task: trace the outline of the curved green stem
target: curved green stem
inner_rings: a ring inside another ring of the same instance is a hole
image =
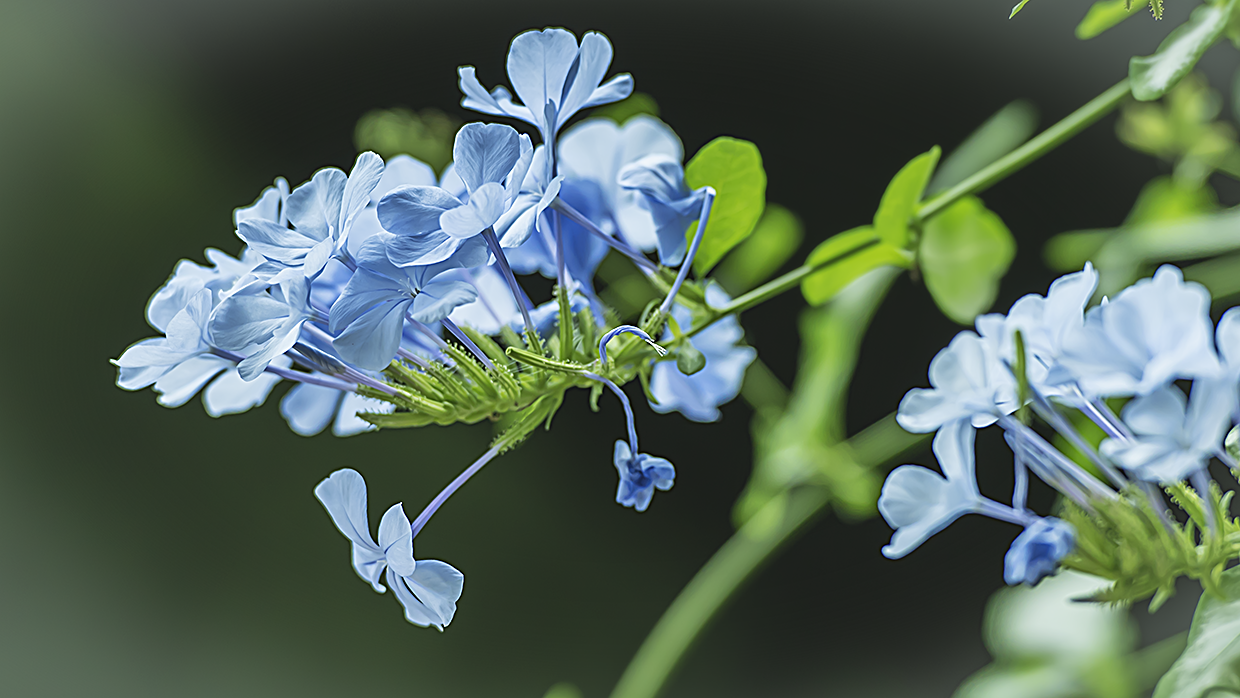
[[[965,196],[978,193],[999,182],[1052,150],[1116,108],[1130,92],[1129,80],[1125,78],[1063,119],[1001,158],[939,195],[925,202],[918,209],[914,217],[921,223]]]
[[[665,612],[641,646],[611,694],[611,698],[652,698],[657,695],[694,640],[730,597],[777,550],[818,516],[830,500],[829,488],[820,486],[804,486],[772,499],[728,540],[695,575]],[[896,424],[892,414],[846,441],[856,461],[876,466],[887,463],[924,441],[929,435],[908,434]]]

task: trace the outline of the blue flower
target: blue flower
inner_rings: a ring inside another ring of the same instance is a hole
[[[392,403],[363,397],[354,393],[316,385],[301,383],[293,386],[280,402],[280,411],[292,431],[299,435],[309,437],[319,434],[330,425],[334,436],[343,437],[375,430],[374,426],[357,416],[357,412],[390,413],[395,409]]]
[[[1235,399],[1235,387],[1229,383],[1207,380],[1194,382],[1191,401],[1176,386],[1169,385],[1132,400],[1125,406],[1121,414],[1123,420],[1134,434],[1134,438],[1103,440],[1099,451],[1116,464],[1142,480],[1170,485],[1181,481],[1205,467],[1212,455],[1220,446],[1224,436],[1231,424],[1231,414]]]
[[[884,519],[895,531],[889,544],[883,548],[883,555],[893,560],[904,556],[965,513],[978,512],[982,507],[982,499],[978,490],[974,473],[974,429],[966,418],[943,425],[933,440],[933,450],[944,475],[921,466],[902,465],[891,472],[884,483],[877,507]]]
[[[275,181],[273,186],[266,187],[255,202],[247,207],[241,207],[234,210],[234,225],[239,226],[241,221],[254,219],[268,221],[282,225],[287,225],[287,202],[289,195],[289,187],[287,181],[282,177],[278,177]]]
[[[1019,407],[1015,380],[1009,368],[1003,364],[998,355],[997,338],[985,339],[970,331],[961,331],[930,363],[929,378],[932,388],[909,390],[898,407],[897,421],[904,429],[916,433],[930,432],[949,422],[964,418],[971,419],[973,426],[980,428],[994,423],[1001,416],[1012,413]]]
[[[661,361],[654,364],[650,378],[650,392],[658,402],[650,402],[651,408],[660,413],[679,411],[692,421],[711,422],[721,419],[719,406],[732,400],[739,394],[746,370],[756,357],[756,350],[739,343],[743,336],[743,331],[735,315],[730,315],[712,324],[689,341],[706,359],[705,367],[692,375],[682,374],[674,361]],[[706,303],[716,307],[724,306],[731,298],[716,284],[712,283],[706,289]],[[691,326],[692,313],[682,305],[674,305],[673,316],[683,329]],[[671,338],[670,332],[664,335],[664,342]]]
[[[327,510],[337,528],[352,542],[352,558],[355,571],[379,593],[386,591],[380,580],[386,570],[386,580],[405,610],[407,621],[424,627],[433,626],[441,630],[452,621],[463,586],[463,575],[450,565],[436,560],[415,560],[413,556],[413,538],[410,522],[399,503],[388,509],[380,521],[378,545],[371,536],[368,522],[366,485],[361,475],[352,469],[343,469],[335,472],[315,488],[315,495]]]
[[[513,39],[507,59],[507,70],[511,83],[522,104],[513,103],[511,92],[498,86],[489,94],[476,78],[474,66],[462,66],[459,70],[462,106],[488,114],[514,117],[538,127],[544,143],[554,143],[557,132],[581,109],[614,102],[629,96],[632,90],[632,78],[627,74],[617,75],[606,83],[602,82],[613,57],[613,49],[605,36],[594,31],[584,34],[579,48],[573,33],[559,28],[526,31]]]
[[[652,154],[641,158],[620,170],[617,180],[620,187],[638,192],[639,202],[649,217],[648,227],[655,229],[657,251],[661,263],[668,267],[678,265],[683,259],[687,250],[687,231],[690,225],[698,221],[705,198],[705,192],[690,190],[684,180],[684,171],[679,158],[664,154]]]
[[[387,244],[392,235],[382,232],[367,242],[358,255],[359,266],[330,311],[329,331],[340,334],[333,340],[333,346],[345,360],[363,369],[380,370],[387,366],[400,348],[406,315],[425,324],[440,322],[456,308],[477,299],[477,292],[468,282],[439,275],[455,266],[451,261],[432,266],[396,267],[386,257]]]
[[[119,368],[117,386],[127,390],[137,390],[151,385],[184,362],[210,352],[212,347],[207,340],[206,327],[212,308],[212,291],[203,288],[195,292],[167,323],[164,337],[143,340],[130,347],[113,363]]]
[[[608,244],[565,216],[560,216],[561,235],[563,240],[566,270],[570,279],[576,283],[577,290],[596,301],[593,279],[599,266],[610,250]],[[506,254],[514,271],[523,274],[538,273],[548,278],[557,278],[556,246],[553,229],[547,225],[541,225],[522,244]],[[591,181],[564,181],[559,188],[558,196],[592,220],[596,220],[606,212],[598,186]],[[529,209],[531,213],[541,215],[540,204]],[[532,216],[529,225],[535,225]]]
[[[620,187],[618,176],[622,169],[648,155],[664,155],[679,163],[683,158],[683,150],[680,140],[670,127],[652,116],[638,115],[627,120],[622,126],[607,118],[588,119],[575,125],[562,136],[558,145],[558,166],[569,182],[590,181],[599,187],[603,204],[601,214],[590,217],[606,232],[615,232],[631,245],[646,252],[656,248],[656,232],[649,213],[640,202],[643,196],[636,191]]]
[[[662,491],[670,490],[674,483],[675,471],[673,465],[665,459],[642,454],[633,454],[628,443],[624,440],[618,440],[615,445],[614,456],[614,463],[619,473],[620,479],[616,497],[616,502],[626,507],[632,507],[643,513],[649,505],[655,489]]]
[[[1024,584],[1032,586],[1055,572],[1061,559],[1070,553],[1075,547],[1075,530],[1071,525],[1057,518],[1047,517],[1038,519],[1026,528],[1013,542],[1005,557],[1004,579],[1008,585]]]
[[[253,380],[264,371],[273,359],[289,350],[298,340],[302,324],[311,318],[313,313],[309,305],[310,281],[299,275],[262,292],[237,294],[224,299],[211,314],[210,327],[211,337],[218,348],[232,352],[250,352],[239,364],[240,377],[248,381]]]
[[[1060,363],[1086,394],[1093,396],[1145,395],[1176,379],[1208,377],[1218,372],[1218,360],[1212,345],[1213,326],[1209,315],[1210,293],[1199,284],[1183,281],[1181,270],[1169,265],[1158,268],[1153,278],[1141,280],[1121,292],[1113,300],[1088,311],[1083,326],[1065,337]]]
[[[315,173],[311,180],[296,188],[287,198],[287,218],[294,224],[292,230],[281,222],[255,216],[238,220],[237,235],[269,261],[254,272],[270,283],[278,283],[299,274],[312,279],[319,274],[330,258],[347,256],[348,235],[353,223],[366,207],[371,193],[383,174],[383,161],[377,154],[367,152],[360,154],[349,176],[337,168],[324,168]]]
[[[409,185],[398,187],[382,198],[376,211],[384,229],[399,236],[388,244],[388,258],[398,266],[426,265],[446,261],[469,243],[479,246],[483,242],[477,236],[494,225],[511,209],[518,198],[533,156],[533,150],[528,137],[505,125],[470,123],[458,131],[454,146],[454,176],[460,178],[468,195],[466,201],[437,186]],[[515,246],[525,241],[515,234],[499,241],[506,246]],[[483,262],[474,262],[465,266],[475,266]]]
[[[412,185],[419,186],[434,186],[440,182],[434,171],[429,165],[408,155],[396,155],[386,161],[382,177],[371,192],[368,205],[355,217],[348,241],[348,252],[355,255],[369,238],[378,233],[384,231],[378,218],[377,207],[383,196],[400,186]],[[459,191],[464,192],[463,185]]]

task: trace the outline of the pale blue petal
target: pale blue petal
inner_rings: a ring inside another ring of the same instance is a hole
[[[400,344],[405,315],[413,299],[401,301],[385,301],[359,317],[343,332],[333,340],[333,345],[343,359],[363,369],[377,371],[386,368],[395,356]]]
[[[339,298],[332,306],[329,313],[329,331],[336,333],[356,321],[361,315],[381,302],[411,299],[412,295],[406,285],[386,276],[378,274],[360,267],[349,281]]]
[[[248,219],[240,222],[236,233],[253,249],[268,259],[287,265],[300,265],[308,251],[325,238],[317,236],[313,231],[294,230],[270,221],[258,219]]]
[[[1180,389],[1171,384],[1146,395],[1136,398],[1129,402],[1122,411],[1122,419],[1135,433],[1147,436],[1159,436],[1174,438],[1183,430],[1188,399]]]
[[[342,200],[348,179],[344,172],[336,168],[329,167],[321,169],[314,174],[311,180],[299,186],[289,195],[288,202],[289,219],[302,234],[320,240],[340,235],[339,225]]]
[[[505,204],[505,192],[500,184],[493,182],[486,182],[473,191],[469,200],[465,205],[445,211],[441,214],[439,221],[440,227],[445,233],[455,238],[463,239],[475,236],[494,224],[504,212]]]
[[[304,318],[288,318],[276,331],[271,338],[238,364],[239,375],[246,381],[253,381],[260,375],[274,359],[291,349],[297,340]]]
[[[507,125],[476,122],[464,125],[456,135],[453,152],[456,173],[463,181],[468,191],[472,193],[484,184],[502,182],[513,168],[521,155],[521,142],[515,129]]]
[[[270,186],[264,189],[258,198],[251,206],[234,209],[234,225],[238,225],[242,220],[253,219],[267,220],[278,223],[282,221],[281,208],[288,195],[288,184],[283,178],[277,178],[275,186]]]
[[[380,182],[384,171],[384,164],[382,158],[376,154],[368,151],[359,155],[352,170],[349,175],[343,192],[337,232],[337,238],[347,235],[355,219],[370,202],[372,192]]]
[[[357,416],[357,412],[390,413],[394,411],[395,407],[392,403],[363,397],[354,393],[345,393],[332,426],[332,433],[339,438],[358,434],[368,431],[374,431],[376,427]]]
[[[210,330],[212,339],[219,348],[231,351],[240,351],[252,345],[267,342],[284,323],[290,314],[289,306],[265,294],[232,296],[222,301],[212,314]]]
[[[371,583],[375,590],[380,592],[384,590],[378,579],[382,571],[383,552],[370,535],[368,522],[366,485],[361,475],[352,469],[343,469],[335,472],[316,486],[315,495],[326,509],[339,531],[353,543],[353,559],[355,569],[360,576]]]
[[[379,546],[384,552],[387,564],[391,571],[401,576],[408,576],[414,573],[413,541],[409,519],[404,512],[402,504],[398,503],[391,506],[382,517],[379,527]]]
[[[581,108],[586,108],[615,102],[626,98],[631,95],[633,88],[633,77],[627,73],[617,75],[594,90],[590,98]]]
[[[310,384],[297,384],[287,393],[281,402],[280,411],[292,431],[302,436],[313,436],[323,431],[330,424],[344,393],[338,390]]]
[[[463,574],[448,564],[437,560],[418,560],[413,575],[400,578],[400,584],[390,575],[389,580],[406,612],[406,617],[409,622],[425,627],[433,626],[441,630],[451,623],[456,610],[456,604],[463,590]]]
[[[597,91],[611,63],[613,56],[613,50],[608,38],[597,32],[588,32],[583,36],[578,53],[575,68],[571,82],[565,85],[566,91],[560,104],[554,127],[557,131],[579,110],[592,104],[601,104],[616,100],[594,101]],[[632,84],[631,77],[627,84],[630,92]],[[611,92],[619,94],[614,88]],[[616,98],[623,98],[625,94]]]
[[[557,28],[549,28],[542,31],[527,31],[514,38],[508,55],[507,68],[511,84],[524,105],[534,113],[541,116],[545,105],[550,101],[558,105],[563,103],[563,93],[566,79],[577,58],[578,50],[577,41],[571,32]],[[545,134],[554,129],[556,125],[543,123],[542,127]]]
[[[477,299],[477,292],[470,284],[460,281],[435,281],[423,288],[413,300],[411,315],[420,322],[430,324],[443,320],[456,308]]]
[[[263,404],[273,389],[282,379],[277,375],[265,372],[253,381],[247,382],[242,379],[234,367],[209,385],[203,393],[203,403],[206,412],[213,417],[242,413]],[[288,358],[282,356],[273,360],[272,364],[285,368],[291,363]]]
[[[476,78],[476,68],[472,66],[460,66],[458,70],[460,89],[464,96],[461,103],[462,107],[489,114],[501,116],[507,115],[496,100],[485,89]]]
[[[195,395],[213,378],[221,372],[232,367],[232,362],[213,355],[202,355],[184,361],[160,377],[155,383],[153,388],[159,395],[158,402],[163,406],[173,408],[181,406]]]
[[[399,235],[387,242],[387,252],[389,260],[398,267],[404,267],[431,264],[442,262],[452,257],[462,245],[462,240],[438,230],[434,232],[415,236]]]
[[[430,186],[401,186],[386,194],[379,202],[377,211],[379,219],[384,229],[395,234],[405,236],[435,232],[439,230],[439,218],[447,210],[461,206],[462,202],[443,189]]]

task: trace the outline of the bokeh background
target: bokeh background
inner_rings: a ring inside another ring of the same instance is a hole
[[[174,412],[157,406],[153,394],[120,392],[108,361],[148,331],[144,303],[181,257],[199,260],[205,246],[237,251],[230,215],[279,175],[300,183],[322,165],[350,166],[354,123],[372,107],[435,107],[462,118],[454,68],[474,63],[485,85],[502,83],[508,40],[523,29],[554,25],[606,32],[617,49],[613,70],[631,72],[692,152],[718,134],[757,142],[769,175],[768,198],[796,211],[807,225],[805,247],[868,220],[888,179],[907,159],[937,143],[949,149],[998,108],[1015,98],[1031,99],[1048,125],[1124,76],[1129,55],[1147,53],[1191,8],[1171,1],[1163,23],[1140,16],[1087,43],[1071,35],[1087,4],[1035,0],[1013,21],[1003,0],[624,2],[507,2],[35,0],[0,3],[0,333],[0,694],[11,696],[540,696],[555,682],[575,682],[587,697],[604,696],[667,603],[732,530],[729,512],[750,471],[749,408],[738,399],[710,426],[639,410],[643,445],[678,465],[677,485],[642,515],[615,505],[611,445],[623,427],[615,403],[591,415],[584,394],[571,395],[550,433],[540,433],[462,490],[418,539],[418,555],[448,560],[467,574],[466,588],[454,624],[443,634],[407,625],[394,599],[369,592],[348,566],[348,548],[310,492],[319,479],[341,466],[362,469],[370,485],[373,516],[394,500],[415,511],[483,449],[487,425],[305,439],[286,429],[273,398],[252,413],[214,420],[194,402]],[[671,696],[944,696],[989,660],[979,635],[985,600],[1001,584],[1002,555],[1016,531],[995,521],[965,519],[898,564],[878,553],[890,534],[882,519],[850,524],[828,514],[761,572],[707,631],[668,689]],[[1160,164],[1117,143],[1111,117],[984,195],[1016,235],[1020,251],[996,307],[1051,281],[1039,250],[1049,236],[1068,229],[1117,225]],[[898,282],[864,342],[848,422],[855,430],[891,411],[956,330],[907,276]],[[785,383],[795,372],[797,293],[744,316],[749,340]],[[1186,628],[1195,597],[1191,586],[1155,616],[1141,618],[1146,642]],[[1010,461],[997,441],[982,439],[982,490],[1003,491]],[[1218,48],[1201,64],[1214,86],[1227,86],[1236,55]]]

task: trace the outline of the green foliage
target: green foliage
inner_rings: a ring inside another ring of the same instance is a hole
[[[583,694],[576,686],[569,683],[559,683],[549,689],[543,698],[583,698]]]
[[[965,139],[938,167],[926,190],[929,195],[948,189],[963,181],[968,177],[1007,154],[1027,140],[1034,132],[1037,122],[1037,111],[1029,102],[1018,100],[1006,105],[989,118]]]
[[[918,251],[918,262],[928,290],[941,310],[951,319],[962,324],[971,324],[976,315],[989,309],[997,295],[999,282],[1009,267],[1015,255],[1015,243],[1009,231],[998,216],[984,207],[979,198],[969,196],[959,200],[926,223]]]
[[[1186,77],[1158,104],[1136,103],[1125,106],[1117,126],[1117,133],[1121,141],[1133,149],[1155,156],[1174,164],[1176,177],[1188,185],[1202,182],[1217,169],[1240,178],[1240,149],[1237,145],[1235,128],[1229,123],[1217,121],[1222,105],[1222,98],[1206,84],[1204,77],[1194,74]]]
[[[1188,517],[1183,525],[1161,515],[1141,492],[1131,488],[1113,500],[1094,500],[1092,512],[1087,512],[1070,502],[1064,502],[1061,516],[1076,528],[1077,548],[1061,563],[1066,567],[1112,581],[1113,585],[1092,595],[1088,600],[1121,604],[1151,598],[1149,610],[1154,611],[1173,594],[1176,580],[1183,575],[1198,580],[1211,594],[1222,595],[1219,585],[1223,569],[1240,554],[1240,521],[1228,515],[1232,492],[1223,493],[1215,483],[1205,495],[1210,500],[1202,501],[1201,494],[1181,483],[1167,489],[1171,499]]]
[[[752,425],[755,444],[754,471],[733,513],[738,528],[788,488],[808,483],[825,486],[839,512],[852,516],[872,515],[877,498],[881,475],[858,462],[844,440],[846,436],[844,420],[848,386],[856,363],[860,342],[881,298],[897,273],[889,268],[866,277],[839,294],[828,307],[805,311],[800,318],[801,356],[796,381],[785,408],[771,407],[757,412]]]
[[[632,117],[644,114],[656,117],[659,115],[659,106],[650,94],[636,92],[624,99],[598,108],[593,111],[592,116],[608,118],[622,125]]]
[[[451,117],[436,109],[430,108],[416,112],[406,108],[372,110],[361,117],[355,127],[354,142],[359,151],[372,150],[386,159],[399,154],[406,154],[427,163],[437,172],[443,169],[452,159],[452,150],[455,134],[461,124],[460,120]]]
[[[820,305],[830,300],[851,283],[866,273],[882,266],[909,268],[912,262],[912,254],[904,250],[879,241],[872,227],[864,226],[830,237],[812,251],[805,263],[810,266],[827,265],[802,280],[801,287],[804,298],[812,305]]]
[[[1029,0],[1020,0],[1017,5],[1014,6],[1010,12],[1009,19],[1013,18],[1026,5]]]
[[[941,150],[936,145],[931,150],[916,157],[905,165],[892,179],[883,194],[873,220],[874,230],[882,242],[898,249],[907,249],[911,242],[910,222],[938,162]]]
[[[1150,4],[1150,0],[1099,0],[1091,6],[1086,15],[1076,27],[1075,34],[1078,39],[1087,40],[1100,34],[1139,12]],[[1162,9],[1162,4],[1159,0],[1151,10],[1156,19],[1161,19]]]
[[[803,226],[798,217],[788,209],[777,204],[768,203],[752,235],[730,252],[714,273],[715,278],[734,296],[752,288],[765,281],[779,269],[796,252],[803,238]]]
[[[955,694],[955,698],[1135,698],[1144,687],[1137,684],[1131,671],[1135,658],[1129,655],[1137,641],[1136,626],[1123,611],[1098,605],[1077,603],[1074,599],[1097,588],[1103,581],[1085,575],[1068,572],[1047,579],[1034,588],[1018,587],[1003,589],[993,595],[986,609],[983,634],[984,640],[995,661],[966,680]]]
[[[749,237],[762,215],[765,204],[766,176],[758,148],[751,142],[729,137],[719,137],[704,146],[685,166],[685,182],[691,189],[712,186],[717,194],[703,238],[694,262],[694,272],[703,277],[734,247]],[[691,240],[697,229],[696,221],[687,231],[687,238]]]
[[[1160,98],[1190,72],[1207,49],[1221,36],[1228,25],[1234,5],[1237,0],[1225,0],[1214,4],[1203,4],[1194,10],[1189,20],[1172,31],[1152,55],[1131,58],[1129,68],[1132,94],[1137,100],[1148,101]]]
[[[1222,573],[1219,587],[1224,596],[1218,597],[1204,593],[1198,604],[1189,633],[1186,650],[1157,685],[1152,698],[1202,698],[1240,694],[1240,567]]]

